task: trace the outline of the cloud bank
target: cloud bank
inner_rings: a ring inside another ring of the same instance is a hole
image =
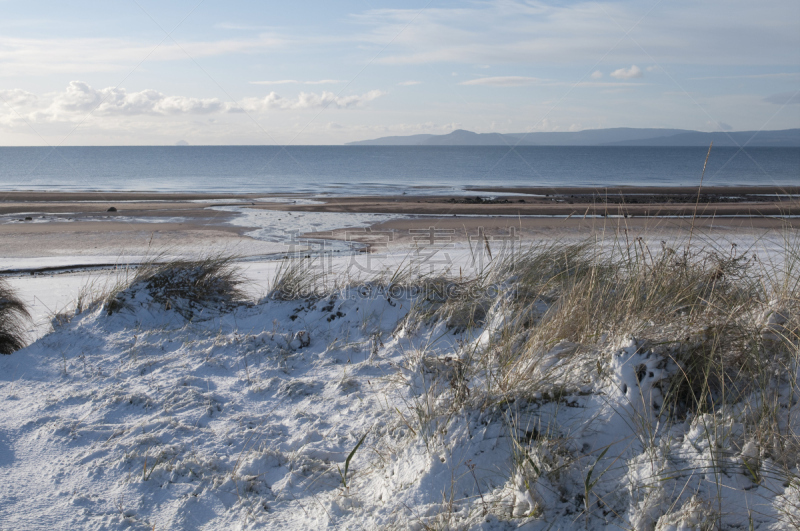
[[[164,115],[187,114],[207,114],[227,110],[227,104],[217,99],[202,99],[179,96],[169,96],[152,89],[129,93],[123,88],[113,88],[95,89],[86,83],[79,81],[71,81],[65,92],[55,94],[49,108],[55,115],[92,112],[100,116],[117,115]]]
[[[272,91],[265,98],[245,98],[240,103],[223,101],[216,98],[198,98],[183,96],[170,96],[151,88],[136,92],[129,92],[125,89],[112,87],[97,89],[82,81],[71,81],[63,92],[52,93],[40,96],[20,89],[2,90],[0,94],[0,117],[6,115],[6,121],[21,118],[35,122],[77,121],[90,114],[94,117],[110,117],[200,115],[249,112],[253,113],[331,108],[336,109],[350,109],[357,108],[386,94],[378,89],[360,95],[339,96],[331,92],[313,93],[302,92],[296,97],[284,97]]]
[[[321,94],[301,92],[297,98],[285,98],[273,92],[263,98],[248,98],[241,101],[241,108],[248,112],[264,112],[272,110],[299,110],[329,108],[340,109],[350,109],[359,107],[386,94],[386,92],[378,90],[373,90],[361,95],[339,96],[331,92],[322,92]],[[236,108],[231,110],[235,112]]]

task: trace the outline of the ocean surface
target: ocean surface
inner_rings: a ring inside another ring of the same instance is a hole
[[[597,185],[698,185],[708,148],[682,147],[519,147],[512,150],[506,147],[297,146],[293,147],[251,146],[170,146],[163,147],[0,147],[0,190],[211,192],[260,192],[330,194],[450,193],[478,186]],[[721,148],[712,149],[704,180],[705,185],[800,185],[800,148]]]

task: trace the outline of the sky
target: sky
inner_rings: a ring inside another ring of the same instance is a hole
[[[569,131],[614,127],[653,127],[717,131],[770,130],[800,127],[800,3],[796,0],[745,0],[529,1],[499,0],[473,1],[415,0],[292,1],[146,0],[94,1],[0,0],[0,146],[127,145],[333,144],[392,135],[444,134],[458,128],[479,132]]]

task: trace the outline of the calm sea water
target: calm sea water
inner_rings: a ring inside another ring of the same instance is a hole
[[[690,147],[521,147],[511,150],[505,147],[416,147],[304,146],[283,148],[267,146],[198,146],[194,147],[0,147],[0,190],[110,191],[291,192],[357,194],[387,194],[409,191],[434,193],[484,185],[696,185],[699,181],[707,149]],[[708,185],[800,185],[800,148],[723,148],[712,149],[704,181]]]

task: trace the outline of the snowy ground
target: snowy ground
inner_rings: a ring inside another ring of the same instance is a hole
[[[756,482],[745,465],[759,456],[731,446],[729,466],[719,467],[718,442],[703,415],[661,431],[650,409],[659,392],[658,383],[675,369],[657,349],[645,349],[632,338],[607,341],[593,354],[609,361],[605,368],[569,376],[576,383],[566,396],[488,403],[469,393],[479,382],[458,383],[459,364],[466,352],[486,347],[506,319],[501,288],[481,328],[464,331],[441,322],[411,323],[404,320],[415,301],[408,293],[365,292],[363,287],[338,290],[320,299],[282,301],[266,298],[225,311],[204,310],[190,320],[154,301],[143,289],[130,291],[128,308],[109,316],[103,307],[81,313],[26,348],[0,360],[0,529],[340,529],[564,529],[617,527],[640,529],[704,529],[720,513],[724,529],[783,529],[800,504],[800,483],[768,474]],[[63,307],[90,275],[11,279],[24,297]],[[261,296],[268,290],[277,262],[243,263],[251,295]],[[558,343],[542,354],[542,363],[555,366],[571,345]],[[798,399],[785,395],[787,423],[797,429]],[[451,265],[466,267],[474,258],[473,250],[454,249]],[[406,258],[396,254],[378,257],[389,270]],[[654,440],[642,440],[642,422],[647,424]],[[760,251],[769,256],[775,249],[761,241]],[[353,258],[340,257],[339,268]]]

